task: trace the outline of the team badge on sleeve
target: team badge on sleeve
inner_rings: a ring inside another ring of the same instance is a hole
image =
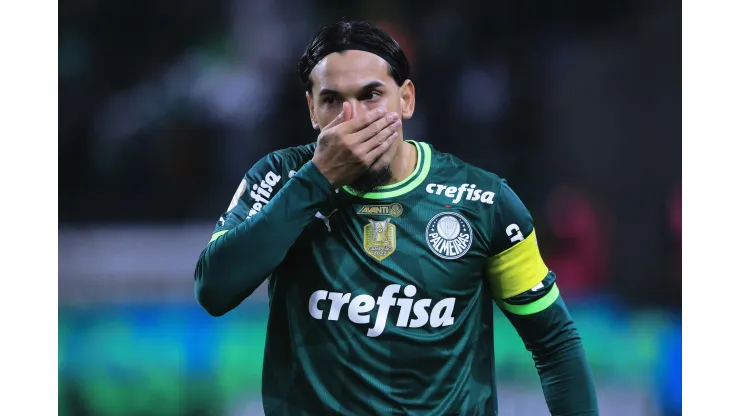
[[[453,212],[443,212],[434,216],[429,222],[426,229],[426,240],[429,247],[436,255],[442,258],[450,260],[460,258],[469,250],[472,245],[472,233],[470,225],[466,219],[460,214]]]

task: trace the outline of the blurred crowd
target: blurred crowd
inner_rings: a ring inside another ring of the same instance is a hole
[[[545,260],[560,276],[569,296],[608,301],[615,298],[636,304],[680,307],[681,175],[681,2],[666,0],[608,2],[564,1],[374,1],[260,0],[98,2],[87,0],[59,1],[59,176],[61,224],[133,223],[180,223],[217,220],[246,170],[268,151],[315,140],[296,70],[298,59],[314,32],[341,17],[369,19],[387,30],[406,49],[417,88],[417,106],[414,118],[403,125],[406,137],[423,141],[506,178],[534,214]]]

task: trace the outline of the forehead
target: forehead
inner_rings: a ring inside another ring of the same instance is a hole
[[[366,84],[373,81],[381,81],[388,85],[394,81],[388,73],[388,63],[380,57],[369,52],[354,50],[349,50],[342,53],[330,53],[315,66],[311,73],[316,87],[337,90],[344,88]]]

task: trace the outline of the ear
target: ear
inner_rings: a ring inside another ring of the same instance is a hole
[[[401,115],[403,119],[410,119],[414,113],[415,105],[415,86],[411,80],[406,80],[400,89],[401,107],[402,111]]]
[[[306,98],[308,106],[310,118],[312,125],[315,130],[320,130],[320,128],[314,112],[313,99],[310,93],[307,90],[306,94]]]

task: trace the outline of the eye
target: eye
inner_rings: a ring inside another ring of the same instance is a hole
[[[331,105],[332,104],[336,101],[336,97],[332,95],[327,95],[326,97],[325,95],[322,101],[323,104]]]
[[[378,98],[382,95],[379,91],[375,90],[372,90],[362,95],[361,100],[374,100]]]

